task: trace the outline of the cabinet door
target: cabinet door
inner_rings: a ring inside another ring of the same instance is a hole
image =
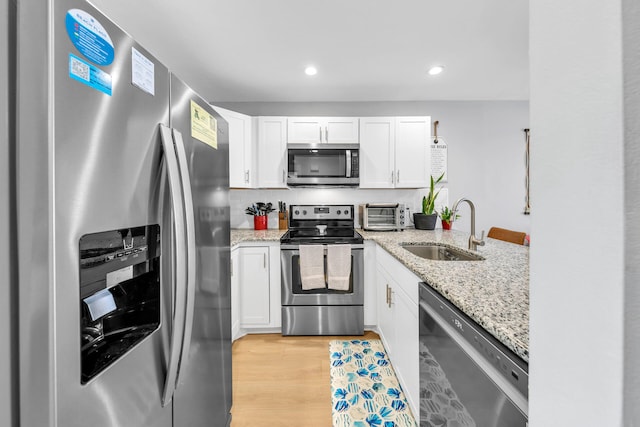
[[[430,117],[397,117],[396,122],[395,147],[395,188],[421,188],[429,186],[430,166],[429,157],[430,127]]]
[[[382,339],[386,349],[390,356],[393,354],[393,350],[395,337],[395,332],[393,324],[392,312],[389,297],[391,294],[391,287],[392,283],[386,272],[380,268],[377,268],[377,299],[378,331]]]
[[[394,163],[395,117],[374,117],[372,118],[360,118],[360,188],[393,188],[395,178]]]
[[[239,271],[240,275],[240,327],[259,325],[264,326],[270,324],[270,288],[269,267],[269,247],[244,247],[239,249],[240,253],[240,267]]]
[[[258,154],[257,158],[258,176],[258,187],[263,188],[286,188],[286,169],[287,119],[284,117],[258,117]]]
[[[324,142],[341,144],[350,143],[350,144],[359,143],[359,119],[350,117],[345,118],[337,117],[330,117],[325,118],[324,129]]]
[[[252,124],[251,117],[246,115],[229,110],[220,107],[214,106],[215,110],[229,123],[229,161],[230,187],[235,188],[251,188],[252,180],[252,172],[251,168],[252,160]]]
[[[413,410],[417,409],[419,405],[419,326],[418,307],[396,284],[392,292],[392,313],[395,340],[394,345],[392,362],[397,376],[402,385],[404,391]]]
[[[289,117],[287,121],[288,125],[287,124],[288,143],[319,143],[323,142],[323,119],[316,117]]]
[[[239,310],[240,308],[239,303],[240,291],[239,268],[239,249],[236,249],[231,252],[231,299],[232,303],[231,306],[232,328],[232,340],[235,340],[239,336],[240,324],[239,325],[240,317]]]

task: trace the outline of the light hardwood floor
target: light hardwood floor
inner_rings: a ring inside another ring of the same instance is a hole
[[[372,332],[365,332],[364,336],[351,337],[339,336],[319,336],[285,337],[278,334],[247,335],[234,342],[232,349],[233,387],[232,427],[259,426],[298,427],[331,427],[331,412],[329,342],[336,339],[379,339],[378,335]]]

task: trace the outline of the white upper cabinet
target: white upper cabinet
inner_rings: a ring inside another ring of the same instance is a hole
[[[423,117],[374,117],[360,118],[360,188],[423,188],[429,185],[430,164],[429,159],[430,116]]]
[[[350,117],[346,118],[331,117],[326,118],[324,135],[326,143],[335,143],[339,144],[348,143],[359,143],[359,119]]]
[[[263,188],[286,188],[286,173],[287,169],[286,158],[287,130],[287,117],[258,117],[258,142],[257,146],[258,172],[258,187]]]
[[[340,117],[288,117],[288,143],[335,143],[339,144],[359,142],[359,119],[351,117],[342,118]]]
[[[395,174],[394,163],[395,117],[374,117],[372,118],[360,118],[360,188],[393,188]]]
[[[218,113],[229,123],[229,175],[231,188],[251,188],[255,180],[255,174],[252,166],[253,152],[252,117],[236,112],[219,107],[213,106]]]
[[[420,188],[429,186],[430,168],[429,147],[431,122],[430,117],[396,117],[396,124],[395,153],[395,165],[396,173],[395,188]]]

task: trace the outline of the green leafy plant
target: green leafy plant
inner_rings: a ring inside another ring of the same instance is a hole
[[[435,201],[440,191],[440,189],[435,193],[435,185],[439,183],[444,177],[444,171],[441,176],[434,181],[433,175],[430,178],[430,189],[428,195],[423,197],[422,202],[422,213],[426,215],[433,215],[435,208]]]
[[[460,215],[456,214],[454,216],[454,212],[450,210],[448,206],[444,206],[439,214],[441,219],[446,222],[450,223],[459,218],[460,218]]]
[[[258,216],[264,216],[271,212],[275,210],[272,206],[272,203],[258,202],[250,206],[245,209],[245,213],[249,215]]]

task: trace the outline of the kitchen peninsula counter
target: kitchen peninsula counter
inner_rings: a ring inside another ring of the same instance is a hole
[[[374,232],[358,230],[366,240],[373,240],[404,265],[505,345],[527,362],[529,358],[529,247],[508,243],[487,237],[485,246],[478,246],[477,253],[486,259],[482,261],[438,261],[423,259],[402,248],[401,244],[439,243],[467,250],[469,234],[457,231],[444,231],[440,229],[431,231],[408,229],[401,232]]]

